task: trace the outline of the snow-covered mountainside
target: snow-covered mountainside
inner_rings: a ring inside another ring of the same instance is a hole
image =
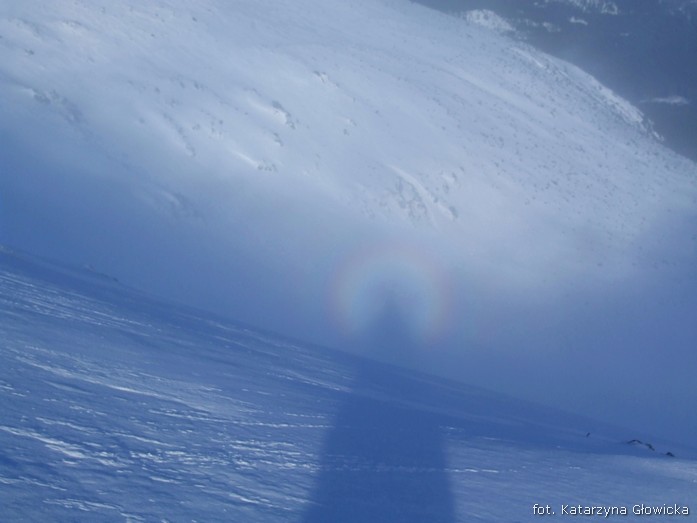
[[[689,0],[417,0],[421,4],[486,24],[525,40],[545,51],[579,66],[642,109],[669,147],[692,159],[697,161],[697,85],[694,74],[694,57],[697,53],[697,2]]]
[[[652,225],[695,204],[694,165],[664,151],[643,127],[642,114],[578,69],[496,35],[402,2],[305,2],[301,7],[268,2],[201,2],[193,6],[171,0],[152,4],[92,2],[42,6],[28,2],[4,7],[0,16],[3,112],[3,241],[23,248],[92,265],[145,286],[174,295],[168,278],[182,273],[181,263],[162,274],[162,255],[206,256],[208,266],[188,258],[184,268],[221,270],[233,255],[257,257],[264,248],[297,264],[293,251],[335,234],[334,227],[352,220],[349,231],[362,232],[392,224],[415,226],[425,234],[435,231],[472,265],[500,264],[500,278],[518,280],[591,272],[599,262],[611,276],[628,271],[627,264],[646,261],[634,254]],[[284,217],[284,231],[270,215]],[[324,215],[326,223],[311,223],[315,215]],[[198,288],[177,295],[201,294]]]
[[[300,339],[354,350],[352,340],[372,322],[382,300],[402,303],[400,314],[424,349],[409,358],[387,354],[387,359],[687,440],[697,429],[697,419],[676,413],[675,404],[697,412],[694,373],[695,206],[697,199],[695,164],[658,144],[639,110],[580,69],[489,29],[402,0],[203,0],[26,2],[0,4],[0,241],[13,248],[95,269],[129,285]]]
[[[694,521],[694,494],[697,477],[694,449],[679,449],[628,430],[618,429],[474,388],[281,338],[188,309],[158,302],[102,276],[0,251],[0,500],[3,521],[116,521],[375,522],[530,522],[535,503],[561,514],[580,505],[625,508],[629,516],[616,516],[623,521],[645,521],[641,507],[687,507],[691,514],[680,521]],[[382,344],[369,333],[365,339]]]

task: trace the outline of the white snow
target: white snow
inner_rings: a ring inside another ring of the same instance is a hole
[[[585,19],[572,16],[572,17],[569,18],[569,22],[573,24],[578,24],[587,26],[589,24],[588,23]]]
[[[688,105],[692,102],[683,96],[675,95],[670,95],[672,96],[657,97],[645,100],[644,99],[644,103],[657,103],[678,106]]]
[[[462,14],[463,18],[469,22],[475,24],[497,31],[505,33],[515,31],[514,27],[504,19],[491,10],[481,9],[479,10],[471,10],[467,11]]]
[[[124,284],[304,340],[359,351],[352,335],[366,325],[362,307],[393,295],[417,297],[402,311],[418,336],[430,341],[420,353],[401,363],[686,440],[697,430],[695,418],[677,413],[675,405],[696,411],[694,334],[697,167],[659,144],[640,111],[582,71],[486,27],[400,0],[202,0],[23,2],[0,3],[0,243],[63,262],[94,267],[92,280]],[[185,325],[178,329],[128,312],[67,288],[53,294],[32,280],[12,287],[12,298],[27,304],[20,315],[10,306],[0,326],[50,316],[57,325],[51,340],[10,336],[13,362],[28,380],[39,373],[53,395],[92,398],[67,402],[73,421],[105,430],[119,405],[141,405],[151,417],[135,435],[180,446],[197,422],[212,427],[234,422],[251,430],[280,430],[299,421],[257,412],[263,399],[283,407],[286,396],[241,379],[233,395],[223,369],[205,363],[197,372]],[[211,325],[219,345],[274,361],[276,337]],[[289,375],[273,366],[261,378],[337,392],[352,385],[334,372]],[[67,335],[66,324],[82,333],[109,330],[113,355],[88,352],[105,342],[98,336]],[[179,357],[197,378],[161,371],[160,363]],[[31,389],[4,376],[13,400],[31,401]],[[179,459],[145,446],[135,463]],[[613,2],[574,1],[584,11],[613,13]],[[233,458],[187,449],[202,467]],[[141,352],[142,346],[188,346],[183,355]],[[281,462],[303,468],[310,460],[285,458]],[[134,483],[134,490],[151,482],[144,473]],[[200,381],[213,366],[216,382]],[[43,448],[38,440],[26,437],[32,448]],[[161,395],[177,394],[170,404]]]
[[[496,265],[497,279],[510,286],[549,292],[561,281],[578,278],[609,280],[633,276],[635,264],[648,265],[646,232],[651,226],[692,206],[695,166],[658,147],[643,126],[641,113],[581,71],[520,44],[414,5],[391,2],[304,2],[301,6],[207,0],[193,5],[172,1],[151,4],[98,2],[44,5],[27,2],[0,11],[1,94],[6,101],[1,130],[7,144],[3,242],[77,263],[89,263],[140,287],[244,316],[246,308],[230,296],[244,291],[237,279],[214,290],[195,275],[235,272],[267,293],[264,282],[280,271],[299,271],[304,287],[320,298],[316,273],[333,269],[321,260],[311,272],[302,263],[330,238],[393,235],[434,238],[439,256],[486,277]],[[191,282],[184,291],[169,283],[184,276]],[[42,211],[18,203],[31,199]],[[283,268],[271,261],[282,256]]]
[[[598,13],[608,15],[620,15],[620,9],[616,2],[609,0],[545,0],[546,3],[559,3],[571,5],[583,12]]]
[[[3,252],[0,256],[0,358],[0,379],[5,389],[21,393],[0,395],[0,499],[4,521],[216,521],[278,522],[363,521],[366,513],[377,523],[396,521],[530,521],[534,503],[549,504],[559,513],[562,504],[623,506],[677,504],[693,509],[686,521],[694,521],[695,449],[676,448],[628,429],[617,428],[459,384],[271,336],[193,310],[162,303],[81,271],[65,272],[32,259]],[[637,436],[654,443],[655,451],[624,443]],[[644,521],[631,513],[622,521]]]

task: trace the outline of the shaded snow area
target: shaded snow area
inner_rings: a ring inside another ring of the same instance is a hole
[[[563,520],[562,505],[626,506],[630,513],[622,521],[646,521],[646,517],[631,514],[634,506],[694,505],[697,476],[694,450],[670,447],[658,440],[650,440],[654,450],[630,440],[647,436],[537,406],[475,388],[284,339],[180,307],[160,303],[95,273],[62,267],[0,251],[0,503],[3,521],[223,521],[320,523],[333,522],[520,522],[533,520],[533,504],[549,505],[558,515],[546,519]],[[386,343],[378,333],[395,321],[387,313],[363,339],[377,350],[396,350],[394,337]],[[409,351],[409,340],[401,340],[398,349]],[[694,512],[679,521],[694,521]]]

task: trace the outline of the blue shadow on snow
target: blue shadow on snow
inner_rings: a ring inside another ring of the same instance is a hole
[[[419,407],[417,386],[393,367],[366,360],[358,370],[353,389],[337,412],[334,425],[325,439],[316,485],[309,506],[301,521],[305,523],[450,523],[455,521],[453,502],[446,466],[443,437],[440,427],[445,421],[443,416]],[[366,334],[362,343],[379,358],[389,361],[405,360],[418,348],[398,307],[389,303]]]

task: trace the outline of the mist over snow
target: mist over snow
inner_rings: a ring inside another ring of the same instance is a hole
[[[662,146],[645,123],[641,112],[579,69],[507,37],[481,17],[455,19],[403,0],[213,1],[25,2],[0,5],[0,242],[13,248],[96,269],[126,284],[299,339],[365,354],[360,338],[385,304],[394,305],[421,349],[407,359],[397,351],[379,357],[686,441],[697,429],[696,369],[697,165]]]

